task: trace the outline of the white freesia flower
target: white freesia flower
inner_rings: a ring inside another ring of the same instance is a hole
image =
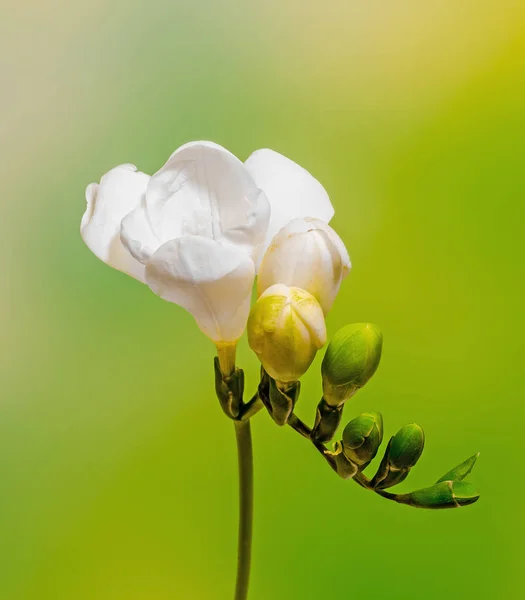
[[[272,286],[279,283],[304,289],[316,298],[326,315],[331,308],[344,277],[349,273],[351,265],[348,253],[342,241],[333,229],[320,219],[305,218],[307,219],[295,219],[282,228],[274,238],[263,258],[258,275],[257,287],[259,295]]]
[[[251,293],[257,265],[270,241],[281,228],[293,219],[311,217],[327,222],[334,212],[326,191],[307,171],[278,153],[265,149],[254,152],[244,164],[224,148],[211,142],[191,142],[177,149],[162,168],[150,177],[129,164],[116,167],[103,176],[99,184],[92,184],[86,189],[87,208],[81,222],[81,234],[86,244],[101,260],[147,284],[156,294],[183,307],[193,315],[202,331],[218,344],[234,342],[243,334],[248,316]]]

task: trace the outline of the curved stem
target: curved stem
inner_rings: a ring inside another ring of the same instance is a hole
[[[244,403],[241,408],[241,412],[239,416],[239,420],[244,421],[248,420],[260,411],[264,406],[257,392],[251,399],[248,403]]]
[[[372,491],[381,496],[388,499],[403,504],[407,504],[406,500],[405,495],[395,494],[394,493],[372,487],[371,480],[366,477],[363,473],[358,473],[353,478],[360,486],[368,490]]]
[[[328,451],[326,447],[320,442],[313,440],[311,436],[312,430],[300,419],[293,413],[288,420],[288,425],[301,435],[312,442],[315,447],[336,473],[337,467],[334,461],[332,453]],[[358,485],[387,499],[403,504],[410,504],[407,501],[407,495],[397,494],[382,490],[372,487],[371,482],[363,473],[360,472],[355,475],[352,478]]]
[[[293,412],[289,418],[287,424],[304,437],[309,440],[311,440],[311,435],[312,431],[310,427],[309,427],[300,419]]]
[[[337,468],[333,458],[333,456],[321,442],[314,441],[311,436],[313,430],[294,414],[293,412],[288,419],[288,425],[301,435],[310,441],[327,462],[334,471],[337,472]]]
[[[237,568],[237,575],[235,595],[235,600],[246,600],[248,596],[248,591],[251,561],[251,553],[253,526],[253,455],[250,422],[246,421],[234,421],[237,443],[239,475],[239,500],[240,504],[239,511],[238,551]]]

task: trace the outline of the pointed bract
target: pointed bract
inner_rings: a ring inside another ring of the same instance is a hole
[[[478,452],[448,472],[439,479],[436,483],[440,483],[444,481],[460,481],[464,479],[472,470],[479,456],[479,452]]]

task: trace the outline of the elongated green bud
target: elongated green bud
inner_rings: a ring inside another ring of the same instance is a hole
[[[343,450],[348,459],[359,466],[362,471],[375,457],[382,442],[383,436],[383,422],[381,414],[377,412],[370,412],[368,413],[363,413],[348,423],[343,432]]]
[[[438,509],[451,508],[455,508],[468,505],[475,502],[479,499],[480,495],[471,484],[463,481],[443,481],[430,487],[400,496],[399,501],[412,506],[420,508]]]
[[[440,483],[444,481],[460,481],[464,479],[472,470],[479,456],[479,452],[465,461],[448,472],[439,479],[436,483]]]
[[[358,323],[345,326],[335,334],[326,351],[322,364],[323,386],[323,392],[326,402],[334,407],[342,404],[368,382],[376,370],[380,362],[382,347],[382,335],[380,329],[375,325],[368,323]]]
[[[395,485],[402,482],[407,477],[410,470],[417,462],[420,457],[424,447],[424,434],[422,429],[416,423],[407,425],[400,429],[396,435],[391,438],[384,456],[378,471],[372,481],[372,485],[379,489],[384,489]]]
[[[299,288],[276,284],[267,289],[259,298],[251,310],[247,326],[249,345],[257,355],[267,373],[277,381],[287,383],[296,381],[306,372],[314,358],[316,353],[326,342],[326,330],[323,312],[317,300],[306,291]]]

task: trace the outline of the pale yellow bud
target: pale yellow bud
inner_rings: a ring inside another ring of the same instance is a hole
[[[259,298],[251,310],[247,327],[249,344],[259,358],[266,372],[278,382],[292,382],[297,380],[307,371],[317,352],[326,342],[327,335],[323,311],[317,300],[305,290],[295,287],[289,287],[283,284],[276,284],[267,289]]]

